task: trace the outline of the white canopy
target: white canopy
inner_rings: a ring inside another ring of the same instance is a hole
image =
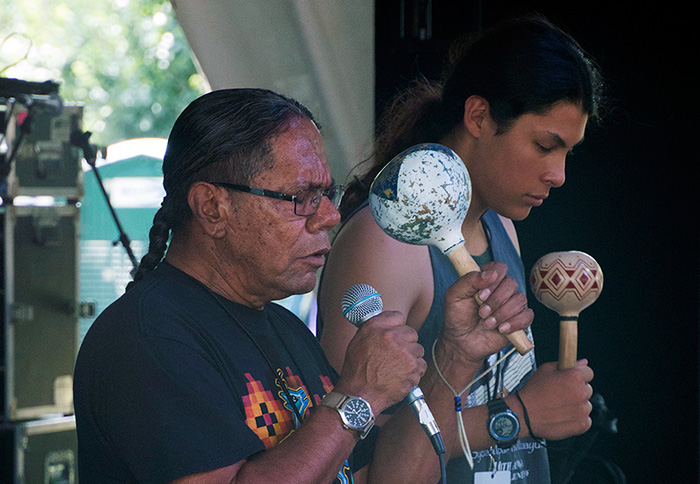
[[[374,105],[374,0],[174,0],[172,4],[202,72],[212,89],[239,87],[258,87],[267,88],[297,99],[309,108],[321,124],[327,155],[333,175],[339,182],[343,182],[350,168],[368,154],[373,131]]]

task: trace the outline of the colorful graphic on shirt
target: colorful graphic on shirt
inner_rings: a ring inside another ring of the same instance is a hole
[[[301,423],[298,419],[296,412],[294,412],[292,405],[297,408],[299,414],[303,416],[309,406],[309,399],[304,389],[300,387],[301,388],[290,388],[288,389],[292,402],[288,402],[289,398],[282,388],[278,391],[278,395],[284,402],[284,406],[291,412],[294,419],[294,425],[296,430],[301,424]]]
[[[334,483],[335,484],[351,484],[354,482],[350,468],[347,461],[346,461],[344,465],[339,472]]]
[[[243,396],[243,400],[246,416],[246,423],[257,435],[268,449],[283,440],[295,428],[292,416],[284,406],[284,402],[276,398],[273,392],[265,389],[261,381],[255,379],[250,373],[246,373],[248,394]]]
[[[250,373],[246,373],[246,385],[248,394],[242,397],[246,415],[246,423],[257,435],[268,449],[285,439],[299,424],[286,395],[281,389],[270,390],[266,389],[262,381],[255,379]],[[293,374],[290,368],[286,367],[284,373],[284,377],[296,406],[303,419],[310,409],[310,397],[299,376]],[[328,377],[320,376],[324,389],[329,391],[333,387]],[[322,397],[318,395],[313,395],[314,402],[318,403]]]
[[[292,409],[291,404],[295,405],[304,419],[310,410],[310,398],[307,390],[302,384],[300,378],[292,373],[288,366],[285,370],[286,374],[284,378],[292,397],[292,403],[288,401],[288,397],[283,390],[278,389],[276,393],[279,398],[275,398],[275,393],[270,390],[266,390],[262,382],[254,378],[250,373],[246,373],[248,395],[243,396],[246,418],[246,423],[256,434],[268,449],[282,441],[300,425]],[[346,461],[336,477],[335,484],[352,484],[353,480],[349,463]],[[334,388],[329,377],[318,375],[326,393]],[[321,401],[322,396],[314,394],[312,399],[316,404]]]

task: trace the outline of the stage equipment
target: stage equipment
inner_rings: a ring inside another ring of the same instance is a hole
[[[43,419],[29,422],[0,424],[0,482],[10,484],[74,484],[78,483],[77,454],[77,439],[74,416]]]
[[[79,225],[79,210],[75,205],[37,206],[23,206],[3,205],[0,210],[3,221],[4,239],[4,299],[2,324],[4,345],[3,402],[3,415],[6,420],[19,420],[41,417],[47,414],[72,414],[72,376],[77,348],[78,316],[77,312],[78,290],[77,274]]]
[[[10,100],[4,111],[6,118],[5,143],[7,152],[2,175],[7,177],[6,195],[12,198],[19,196],[49,196],[73,199],[79,199],[83,194],[83,178],[80,151],[70,143],[71,132],[77,127],[82,126],[83,104],[63,103],[57,95],[46,96],[40,95],[22,95]]]
[[[531,289],[536,298],[546,306],[560,314],[560,324],[559,369],[573,368],[577,360],[577,342],[578,338],[577,325],[580,312],[596,301],[603,289],[603,271],[595,259],[586,253],[578,251],[552,252],[540,258],[534,265],[530,274],[530,281]]]
[[[78,252],[80,199],[83,193],[82,162],[78,149],[70,143],[70,133],[82,127],[83,106],[78,104],[64,104],[58,93],[58,85],[52,82],[38,83],[0,78],[0,235],[2,254],[0,341],[0,482],[16,484],[77,483],[77,441],[73,408],[72,377],[78,344]]]
[[[16,98],[22,95],[46,95],[46,96],[59,93],[60,85],[54,81],[34,82],[11,78],[0,77],[0,99]]]
[[[460,276],[480,269],[465,247],[462,226],[471,201],[471,181],[465,165],[456,153],[447,147],[437,144],[420,144],[407,149],[392,159],[376,176],[370,188],[369,203],[373,215],[378,225],[390,236],[402,242],[415,245],[433,245],[438,247],[450,260]],[[521,355],[528,353],[534,346],[523,330],[506,335]]]

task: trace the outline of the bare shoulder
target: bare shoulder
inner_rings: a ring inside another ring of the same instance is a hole
[[[407,244],[398,241],[387,235],[376,223],[368,207],[365,207],[346,223],[335,239],[330,253],[327,260],[326,268],[327,274],[332,274],[339,268],[343,268],[346,280],[351,273],[357,273],[357,277],[373,279],[377,284],[396,277],[402,278],[408,273],[417,272],[416,265],[420,266],[422,262],[429,262],[429,255],[426,247]],[[348,287],[356,283],[348,281]]]
[[[505,229],[509,236],[518,254],[521,253],[518,239],[516,230],[514,224],[512,220],[503,216],[499,215],[499,217],[503,224]]]
[[[414,246],[397,241],[386,235],[376,223],[368,207],[353,216],[336,236],[327,258],[323,276],[318,292],[318,303],[319,317],[323,323],[320,341],[329,361],[339,373],[342,369],[347,347],[357,330],[342,315],[342,298],[349,288],[356,284],[369,284],[381,294],[384,309],[399,311],[407,317],[407,324],[414,326],[425,319],[432,300],[432,277],[428,249],[423,246]]]
[[[418,301],[426,296],[425,292],[432,289],[432,274],[430,268],[430,257],[427,247],[402,243],[388,236],[376,223],[368,206],[355,215],[341,230],[334,241],[326,263],[323,281],[320,290],[321,307],[326,301],[332,304],[338,303],[343,294],[352,286],[359,283],[369,284],[382,294],[385,309],[402,311],[407,317]],[[429,298],[432,302],[432,292]]]

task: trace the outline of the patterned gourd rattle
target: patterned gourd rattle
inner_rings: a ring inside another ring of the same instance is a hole
[[[603,287],[603,272],[596,260],[588,254],[578,251],[552,252],[540,258],[534,265],[530,274],[530,283],[531,289],[536,298],[546,306],[559,314],[560,322],[559,369],[571,368],[575,366],[577,358],[577,347],[578,333],[577,329],[578,317],[581,311],[591,305],[599,296]]]

